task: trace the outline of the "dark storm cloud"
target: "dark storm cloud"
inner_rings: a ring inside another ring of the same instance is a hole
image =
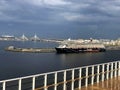
[[[108,21],[108,22],[113,20],[115,22],[116,19],[118,22],[120,15],[120,0],[10,0],[12,1],[6,0],[1,0],[0,3],[0,20],[3,21],[13,21],[18,22],[35,23],[42,23],[52,21],[57,23],[61,21],[71,22],[75,21],[80,22],[97,22],[95,23],[102,21]]]
[[[42,23],[46,22],[44,21],[49,22],[49,20],[53,19],[54,21],[55,17],[57,11],[58,12],[57,10],[62,8],[65,4],[66,5],[70,4],[70,2],[68,2],[61,0],[21,0],[23,1],[19,0],[10,0],[12,1],[5,0],[1,0],[0,3],[0,20],[3,21],[7,21],[5,20],[9,21],[22,22],[28,22],[33,23],[37,22],[37,23],[41,22],[39,23],[44,22]]]
[[[68,12],[63,15],[67,20],[72,21],[77,21],[77,20],[81,22],[97,22],[99,23],[101,21],[106,21],[110,22],[108,21],[113,21],[117,20],[118,21],[120,14],[120,7],[118,6],[119,4],[117,3],[120,3],[119,1],[110,1],[106,0],[108,1],[103,0],[105,1],[97,0],[92,0],[95,2],[88,2],[90,3],[86,2],[81,2],[81,6],[79,3],[75,5],[72,7],[73,9],[76,8],[74,9],[78,11],[74,12]]]
[[[81,31],[79,32],[83,33],[82,32],[86,33],[88,31],[90,32],[94,32],[99,33],[97,34],[104,33],[105,29],[107,34],[108,31],[114,32],[115,31],[111,29],[115,29],[117,33],[118,34],[120,31],[118,31],[120,27],[119,22],[120,24],[120,0],[0,0],[0,22],[1,24],[3,28],[4,24],[3,26],[2,24],[7,23],[8,23],[8,27],[9,27],[15,24],[15,28],[19,29],[19,22],[22,28],[26,27],[27,29],[31,29],[32,32],[32,28],[38,30],[39,30],[39,26],[42,30],[47,30],[52,27],[53,33],[55,32],[55,27],[57,28],[58,32],[55,33],[59,33],[60,30],[58,28],[62,29],[61,33],[65,31],[67,29],[71,30],[71,32],[74,32],[74,29],[82,29],[87,31]],[[98,32],[95,32],[98,31],[98,30],[102,30]],[[47,29],[45,28],[50,27]],[[117,36],[119,36],[118,35],[114,34]],[[68,32],[67,30],[66,33]],[[16,25],[17,23],[17,27]],[[28,24],[28,28],[27,26]]]

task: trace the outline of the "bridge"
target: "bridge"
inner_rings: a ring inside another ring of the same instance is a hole
[[[86,66],[75,68],[63,70],[51,72],[34,75],[23,77],[16,78],[12,79],[4,80],[0,81],[0,90],[120,90],[120,83],[119,85],[120,79],[120,61],[113,61],[115,62],[111,62],[99,64]]]

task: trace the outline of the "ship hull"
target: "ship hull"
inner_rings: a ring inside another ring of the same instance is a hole
[[[59,53],[78,53],[91,52],[105,52],[106,51],[105,48],[89,48],[91,49],[83,48],[55,48],[58,54]]]

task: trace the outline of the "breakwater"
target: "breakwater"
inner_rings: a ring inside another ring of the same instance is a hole
[[[12,46],[10,46],[4,49],[7,51],[18,52],[24,52],[37,53],[48,53],[55,52],[57,51],[53,48],[19,48]]]
[[[20,52],[24,52],[35,53],[47,53],[56,52],[55,48],[20,48],[12,46],[8,46],[10,47],[5,48],[5,51]],[[120,47],[112,46],[108,46],[107,45],[106,50],[120,50]]]

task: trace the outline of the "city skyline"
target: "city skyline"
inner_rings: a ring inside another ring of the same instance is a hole
[[[26,35],[32,35],[36,32],[38,36],[52,38],[70,38],[68,37],[75,38],[91,38],[89,37],[98,38],[107,38],[114,39],[119,38],[120,34],[120,24],[119,26],[120,20],[120,0],[109,0],[111,1],[105,0],[90,0],[92,1],[86,0],[37,0],[10,0],[12,1],[6,0],[1,0],[0,3],[0,34],[5,34],[18,35],[18,36],[24,33]]]

